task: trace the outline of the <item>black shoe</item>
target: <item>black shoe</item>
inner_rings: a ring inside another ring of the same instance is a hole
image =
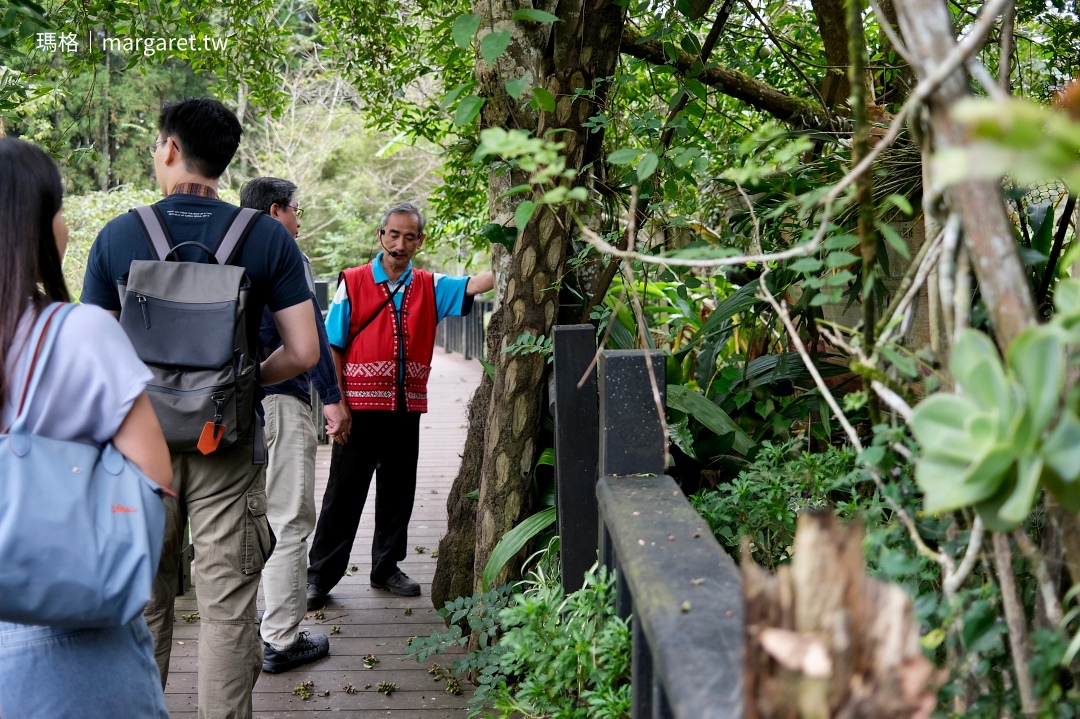
[[[374,588],[387,590],[398,596],[412,597],[421,595],[420,585],[402,572],[403,571],[399,571],[381,584],[373,580],[369,584]]]
[[[264,657],[261,670],[268,673],[274,673],[283,672],[315,661],[328,655],[329,649],[328,637],[323,634],[309,635],[308,631],[301,631],[297,640],[292,646],[284,650],[278,650],[264,642]]]
[[[306,593],[306,602],[307,610],[312,611],[324,607],[328,599],[328,593],[316,586],[311,584],[307,584]]]

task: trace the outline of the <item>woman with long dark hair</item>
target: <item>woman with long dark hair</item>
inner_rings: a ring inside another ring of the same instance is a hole
[[[168,719],[151,637],[142,615],[122,626],[103,628],[52,627],[0,622],[0,718],[9,719],[46,717],[52,719],[137,717],[141,719]],[[30,434],[102,446],[109,441],[150,478],[167,488],[173,481],[168,449],[145,389],[150,374],[114,318],[96,306],[75,306],[56,332],[56,341],[33,401],[26,409]],[[14,370],[28,350],[28,337],[40,313],[51,303],[70,301],[60,265],[69,235],[61,212],[62,186],[59,170],[44,151],[15,137],[0,140],[0,434],[6,433],[15,417],[23,380]]]

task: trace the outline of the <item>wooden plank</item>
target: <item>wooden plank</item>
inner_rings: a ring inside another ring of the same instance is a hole
[[[741,576],[734,562],[723,550],[670,476],[651,477],[602,477],[598,485],[599,506],[625,580],[633,596],[633,615],[652,650],[653,670],[658,676],[676,719],[734,719],[742,717],[743,614]]]
[[[598,472],[598,406],[596,371],[590,370],[596,351],[595,328],[591,325],[558,325],[553,329],[554,365],[554,381],[555,445],[557,473],[556,494],[562,585],[567,594],[583,587],[585,573],[596,560],[598,543],[598,511],[595,488]],[[584,376],[584,385],[577,386]]]

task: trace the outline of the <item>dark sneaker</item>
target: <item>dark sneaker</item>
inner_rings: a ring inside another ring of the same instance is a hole
[[[284,650],[278,650],[264,642],[264,657],[261,670],[268,673],[280,673],[310,663],[327,656],[329,651],[329,641],[327,636],[323,634],[309,635],[308,631],[301,631],[297,640],[292,646]]]
[[[382,583],[377,582],[373,580],[370,583],[371,587],[391,591],[394,595],[409,597],[418,596],[421,594],[420,585],[399,570],[398,572]]]
[[[306,602],[307,610],[312,611],[324,607],[328,599],[328,592],[325,592],[315,585],[307,584],[306,591]]]

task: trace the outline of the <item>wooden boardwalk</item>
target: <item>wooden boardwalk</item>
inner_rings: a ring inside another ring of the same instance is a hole
[[[373,525],[374,483],[365,509],[350,563],[357,569],[336,586],[320,620],[309,612],[301,628],[330,635],[330,657],[278,675],[261,674],[253,696],[254,716],[264,719],[294,719],[332,711],[352,719],[393,718],[438,719],[464,716],[470,686],[464,683],[462,696],[445,694],[446,681],[436,681],[428,671],[437,661],[448,668],[456,657],[444,655],[419,664],[406,654],[407,638],[443,631],[446,625],[431,605],[430,586],[437,562],[431,556],[446,528],[446,498],[458,468],[466,431],[466,405],[482,375],[480,363],[436,348],[429,385],[430,410],[422,419],[417,495],[409,533],[410,552],[401,569],[422,584],[421,597],[401,598],[368,586]],[[196,612],[195,589],[177,600],[171,671],[165,695],[173,719],[193,719],[197,714],[197,659],[198,621],[183,620]],[[317,507],[325,489],[330,457],[329,446],[321,446],[318,453],[316,483]],[[292,693],[297,686],[313,681],[312,696],[306,700]],[[389,697],[377,690],[382,681],[397,685]],[[368,669],[363,659],[372,654],[379,661]],[[333,625],[340,628],[339,634],[331,634]]]

